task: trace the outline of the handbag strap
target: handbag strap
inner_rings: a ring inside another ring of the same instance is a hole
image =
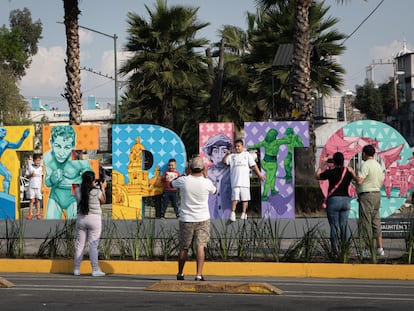
[[[334,186],[334,189],[333,187],[329,193],[328,192],[327,198],[332,195],[334,191],[338,188],[342,181],[346,173],[347,169],[347,167],[345,167],[344,166],[343,171],[341,178],[338,183]]]

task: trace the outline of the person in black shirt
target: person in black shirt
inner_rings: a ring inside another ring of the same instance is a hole
[[[348,218],[351,206],[350,205],[351,198],[348,189],[352,180],[357,181],[358,179],[354,170],[352,167],[344,167],[344,155],[340,152],[336,152],[333,157],[333,167],[329,169],[324,170],[329,159],[324,159],[315,174],[316,179],[321,180],[328,180],[329,184],[326,202],[327,208],[327,216],[330,227],[330,238],[332,250],[335,254],[342,248],[338,248],[343,245],[349,240],[350,234],[348,226]],[[338,245],[338,239],[342,243]]]

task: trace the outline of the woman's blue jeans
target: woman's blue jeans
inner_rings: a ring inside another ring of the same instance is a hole
[[[350,231],[348,227],[348,218],[351,206],[350,205],[351,198],[347,196],[334,196],[328,198],[326,202],[327,206],[327,216],[330,226],[330,240],[333,253],[338,251],[338,240],[340,242],[339,246],[343,246],[344,243],[347,243],[350,237]]]

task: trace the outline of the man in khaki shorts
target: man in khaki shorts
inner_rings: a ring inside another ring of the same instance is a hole
[[[186,176],[181,176],[171,182],[172,187],[180,189],[181,199],[181,207],[179,221],[179,241],[180,247],[178,259],[178,269],[177,280],[184,280],[183,270],[192,241],[194,240],[196,252],[196,265],[197,273],[195,279],[197,281],[205,281],[202,273],[205,256],[205,248],[210,238],[210,215],[208,203],[209,194],[216,194],[216,188],[213,184],[210,179],[206,178],[206,174],[203,159],[198,156],[192,159],[190,163],[190,174]]]

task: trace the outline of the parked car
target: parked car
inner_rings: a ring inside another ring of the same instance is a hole
[[[105,178],[107,181],[111,181],[112,179],[112,166],[102,166],[101,169],[101,173],[100,171],[101,178]]]
[[[20,176],[20,199],[21,203],[25,203],[30,201],[29,198],[29,179],[23,176]]]

